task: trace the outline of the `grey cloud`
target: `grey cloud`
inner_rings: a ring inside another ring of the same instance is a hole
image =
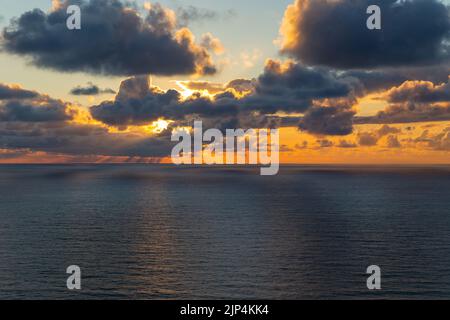
[[[96,85],[92,83],[89,83],[85,86],[78,86],[72,89],[70,92],[73,95],[88,95],[88,96],[104,94],[113,94],[117,93],[113,90],[109,88],[103,89],[100,88]]]
[[[194,22],[201,22],[207,20],[211,20],[216,19],[220,16],[216,11],[197,7],[191,5],[184,7],[177,7],[176,12],[178,18],[178,22],[179,26],[186,26]]]
[[[170,139],[164,136],[144,137],[135,134],[117,133],[110,133],[107,129],[92,125],[61,123],[50,124],[40,123],[4,123],[0,122],[0,145],[5,149],[30,149],[30,150],[81,156],[85,155],[104,156],[149,157],[160,157],[169,155],[173,144]]]
[[[176,30],[176,23],[168,12],[158,4],[154,4],[145,17],[141,17],[133,5],[116,0],[67,0],[57,9],[48,13],[35,9],[25,13],[13,21],[11,25],[3,30],[3,49],[10,53],[30,57],[34,65],[43,68],[49,68],[65,72],[81,71],[95,74],[114,75],[139,75],[151,73],[161,75],[190,74],[214,74],[216,69],[207,50],[193,42],[193,36],[188,29]],[[80,5],[82,13],[82,30],[68,30],[66,26],[66,6],[73,3]]]
[[[379,112],[375,116],[361,117],[355,118],[355,124],[383,124],[406,123],[424,122],[445,121],[450,121],[450,106],[443,107],[434,105],[422,104],[394,104],[396,105],[391,105],[384,110]]]
[[[448,7],[438,0],[412,0],[408,1],[386,0],[342,0],[338,1],[316,0],[297,0],[293,6],[289,7],[284,21],[282,30],[285,34],[285,40],[282,52],[311,65],[322,65],[340,69],[357,68],[373,68],[395,66],[410,66],[438,64],[449,60],[449,49],[450,23],[448,11]],[[366,10],[369,5],[377,5],[381,7],[382,15],[382,30],[373,31],[366,28],[366,21],[368,17]]]
[[[115,101],[106,101],[96,106],[90,108],[93,117],[110,125],[123,126],[145,124],[156,120],[161,117],[167,116],[171,108],[178,105],[180,100],[180,95],[176,90],[171,90],[164,92],[155,88],[150,88],[148,77],[136,77],[122,82],[120,89]]]
[[[350,109],[342,107],[313,107],[306,112],[299,124],[299,128],[314,134],[339,135],[347,135],[353,133],[353,118],[356,112]]]
[[[401,103],[403,102],[420,103],[450,102],[450,84],[449,82],[436,85],[434,83],[426,81],[408,81],[398,87],[395,87],[388,91],[387,96],[387,100],[392,103]]]
[[[20,87],[9,86],[0,83],[0,100],[15,99],[22,99],[33,98],[38,96],[37,92],[27,90],[19,88]]]
[[[436,121],[446,121],[450,120],[450,87],[449,83],[436,84],[426,81],[408,81],[397,87],[393,87],[385,93],[385,98],[390,104],[383,110],[378,112],[376,115],[367,117],[360,117],[354,120],[357,123],[406,123]]]
[[[33,96],[0,101],[0,149],[7,150],[29,150],[80,156],[88,155],[99,156],[157,157],[169,155],[173,144],[165,131],[158,135],[150,136],[134,133],[112,133],[106,127],[92,124],[81,124],[73,121],[80,110],[75,106],[70,106],[66,102],[54,99],[45,95],[33,92]],[[133,97],[138,89],[129,90],[129,97]],[[14,88],[6,85],[0,85],[5,88]],[[7,155],[13,157],[10,151]],[[126,94],[127,90],[121,93]]]
[[[353,81],[353,85],[357,94],[361,96],[370,93],[384,91],[393,87],[398,86],[409,80],[416,80],[429,81],[437,83],[447,82],[450,71],[450,67],[447,63],[436,66],[410,67],[408,68],[388,68],[373,70],[350,70],[339,73],[339,77],[349,81]]]
[[[60,100],[52,99],[51,97],[35,92],[0,84],[0,122],[54,122],[71,120],[74,115],[74,111],[69,108],[67,104]]]
[[[336,75],[326,70],[310,68],[294,64],[283,65],[271,60],[266,67],[263,74],[255,80],[235,80],[224,86],[224,90],[231,89],[242,92],[249,90],[249,94],[241,98],[236,97],[232,91],[219,91],[217,86],[212,87],[216,93],[213,99],[196,94],[185,100],[181,99],[181,95],[177,91],[171,90],[165,92],[155,88],[149,88],[148,78],[142,77],[137,77],[129,79],[123,82],[115,101],[106,101],[96,106],[91,107],[91,113],[93,117],[108,124],[120,127],[135,124],[145,124],[161,118],[179,121],[186,121],[198,117],[216,123],[230,123],[253,126],[258,125],[273,126],[282,125],[284,121],[278,121],[274,115],[279,111],[290,113],[305,113],[300,126],[304,130],[316,133],[344,135],[351,132],[353,111],[336,107],[320,109],[313,108],[314,100],[348,98],[352,91],[351,84],[343,79],[338,79]],[[191,82],[184,85],[194,87],[211,90],[212,83]]]

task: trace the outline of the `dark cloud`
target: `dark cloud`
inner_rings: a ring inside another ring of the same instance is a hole
[[[46,122],[70,120],[72,117],[68,112],[67,107],[59,101],[54,100],[40,101],[40,102],[45,104],[36,104],[37,101],[10,101],[0,105],[0,121],[3,122],[7,121],[36,122]]]
[[[409,123],[418,122],[441,121],[446,121],[450,120],[450,87],[449,83],[434,84],[428,81],[407,81],[397,87],[393,87],[384,94],[385,98],[389,103],[385,110],[379,111],[376,115],[367,117],[359,117],[354,121],[357,123]]]
[[[95,74],[116,75],[138,75],[151,73],[161,75],[190,74],[214,74],[216,70],[207,49],[195,43],[193,34],[187,28],[177,29],[175,14],[155,3],[143,18],[134,6],[117,0],[66,0],[59,7],[48,13],[35,9],[25,13],[13,21],[11,25],[3,30],[3,49],[11,53],[30,57],[33,64],[39,67],[53,69],[65,72],[81,71]],[[68,30],[66,26],[66,6],[74,2],[81,6],[82,18],[82,30]]]
[[[341,77],[356,80],[355,86],[360,85],[360,96],[369,93],[383,91],[399,85],[409,80],[416,80],[429,81],[437,83],[447,82],[450,72],[450,68],[448,64],[444,64],[437,66],[418,67],[410,68],[393,68],[378,70],[354,70],[346,71],[340,74]]]
[[[404,102],[419,103],[427,103],[446,102],[450,102],[450,84],[449,82],[436,85],[434,83],[427,81],[405,81],[401,86],[392,88],[387,92],[387,100],[392,103],[400,103]]]
[[[103,89],[100,88],[96,85],[92,83],[88,83],[86,86],[76,86],[78,87],[72,89],[70,92],[73,95],[88,95],[88,96],[104,94],[113,94],[117,93],[113,90],[109,88]]]
[[[323,69],[315,69],[291,63],[283,64],[269,60],[263,73],[257,80],[235,80],[222,87],[222,92],[219,85],[205,82],[185,82],[180,84],[191,89],[198,89],[216,93],[213,97],[203,96],[199,93],[195,93],[187,99],[182,99],[181,95],[175,90],[163,91],[157,88],[150,88],[147,77],[137,77],[129,79],[123,82],[115,101],[106,101],[96,106],[91,107],[91,113],[94,118],[107,124],[122,127],[129,125],[147,124],[160,118],[182,122],[194,119],[207,119],[210,123],[220,127],[226,124],[235,127],[255,126],[269,127],[283,125],[284,121],[276,118],[275,114],[279,112],[290,113],[305,113],[300,126],[304,130],[315,133],[343,135],[351,132],[351,125],[354,112],[346,105],[344,110],[340,107],[322,108],[313,108],[315,100],[348,98],[352,91],[351,83],[344,79],[338,79],[335,74]],[[248,93],[242,97],[236,96],[244,92]]]
[[[306,112],[299,124],[299,128],[313,134],[338,135],[347,135],[353,133],[353,118],[356,112],[350,109],[343,107],[313,107]]]
[[[71,120],[75,114],[75,111],[70,108],[67,104],[60,100],[53,99],[45,95],[42,95],[36,92],[26,90],[16,87],[0,84],[0,122],[54,122]]]
[[[335,73],[329,70],[318,68],[311,68],[300,64],[290,63],[282,64],[276,61],[270,60],[267,63],[263,73],[258,77],[254,95],[250,97],[249,101],[256,105],[260,104],[263,109],[273,112],[280,111],[304,111],[311,106],[311,100],[317,99],[347,97],[352,91],[352,86],[344,79],[338,79]]]
[[[38,93],[33,91],[25,90],[17,86],[9,86],[0,83],[0,100],[15,99],[22,99],[33,98],[38,96]]]
[[[407,1],[385,0],[340,0],[336,1],[320,0],[297,0],[293,5],[289,6],[285,14],[281,30],[284,37],[282,52],[311,65],[322,65],[340,69],[357,68],[370,68],[392,66],[409,66],[437,64],[448,60],[449,54],[450,21],[447,6],[437,0],[411,0]],[[366,10],[370,4],[380,6],[382,14],[382,30],[369,30],[366,26],[367,15]]]
[[[133,132],[115,133],[109,131],[107,127],[88,123],[77,123],[76,118],[81,112],[80,107],[70,105],[63,101],[54,99],[48,96],[33,92],[34,96],[28,96],[12,99],[0,101],[0,149],[7,150],[20,150],[39,151],[79,156],[114,156],[137,157],[159,157],[169,155],[173,144],[168,136],[168,132],[152,135]],[[10,152],[1,152],[8,157],[16,157]],[[15,88],[7,85],[0,85],[3,88]],[[30,91],[20,89],[25,92]]]
[[[378,112],[375,116],[359,117],[355,119],[355,124],[384,124],[407,123],[421,122],[444,121],[450,121],[450,106],[443,106],[423,104],[405,104],[396,104],[388,106],[385,110]]]
[[[129,79],[122,82],[120,88],[119,92],[114,101],[106,101],[98,105],[91,108],[91,113],[94,118],[110,125],[121,126],[147,124],[158,119],[158,118],[167,116],[171,109],[179,104],[180,100],[180,95],[176,90],[171,90],[164,92],[156,88],[150,88],[148,77],[143,76]]]
[[[30,149],[30,150],[81,156],[85,155],[106,156],[145,157],[161,157],[169,155],[173,144],[170,140],[170,137],[162,136],[154,136],[146,137],[131,133],[111,133],[105,128],[93,125],[84,124],[66,123],[59,122],[54,124],[17,122],[13,123],[6,123],[0,122],[0,145],[6,149]]]

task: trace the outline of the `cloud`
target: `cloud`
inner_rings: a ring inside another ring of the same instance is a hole
[[[242,66],[246,68],[253,68],[258,61],[262,58],[262,53],[261,51],[257,49],[253,49],[253,51],[243,51],[240,55],[240,57],[242,61]]]
[[[312,107],[314,100],[333,98],[341,98],[351,96],[353,91],[352,83],[346,79],[340,78],[331,70],[320,68],[312,68],[296,63],[290,62],[282,63],[272,60],[268,60],[263,73],[258,77],[254,94],[250,95],[245,99],[249,106],[261,111],[268,113],[275,113],[279,111],[288,112],[303,112]]]
[[[0,121],[5,122],[19,121],[24,122],[46,122],[70,120],[72,117],[66,105],[59,101],[47,98],[39,99],[31,101],[10,101],[0,105]]]
[[[331,141],[327,139],[320,139],[316,141],[319,146],[319,148],[329,148],[334,146],[334,143]]]
[[[173,144],[165,131],[158,134],[149,135],[149,133],[135,132],[126,132],[120,133],[112,132],[104,125],[95,124],[81,108],[33,91],[33,95],[9,95],[9,99],[0,100],[0,145],[2,150],[20,150],[28,152],[38,151],[79,156],[99,156],[148,157],[160,157],[169,155]],[[14,88],[18,92],[20,87],[0,84],[0,88]],[[21,156],[12,152],[2,152],[7,157]],[[82,118],[87,118],[86,123],[80,122]],[[20,89],[24,92],[32,92],[27,90]]]
[[[448,60],[449,52],[450,21],[447,7],[437,0],[413,0],[407,1],[385,0],[296,0],[295,4],[290,5],[286,10],[280,31],[282,36],[281,43],[281,52],[310,65],[322,65],[341,69],[410,66],[438,64]],[[366,26],[367,15],[366,10],[369,5],[379,5],[382,13],[382,30],[369,30]]]
[[[186,74],[214,74],[216,70],[207,47],[195,43],[195,37],[188,28],[177,29],[176,17],[174,12],[154,3],[143,17],[134,6],[117,0],[68,0],[57,4],[49,14],[37,9],[24,13],[3,30],[3,49],[10,53],[28,57],[35,66],[65,72],[79,71],[96,74],[123,76],[149,74],[165,75]],[[82,30],[68,30],[66,26],[66,7],[72,3],[80,4],[82,14]]]
[[[378,141],[378,137],[375,135],[371,133],[367,132],[361,132],[363,133],[359,133],[357,137],[358,144],[361,146],[374,146],[376,145]]]
[[[313,107],[306,112],[299,124],[299,128],[313,134],[338,135],[347,135],[353,133],[353,118],[356,112],[346,107]]]
[[[191,91],[206,92],[211,95],[222,93],[228,90],[233,91],[240,95],[244,94],[248,94],[254,92],[256,85],[256,79],[251,80],[245,79],[235,79],[226,84],[210,82],[206,81],[177,81],[177,83],[181,88],[191,90]]]
[[[16,85],[17,86],[9,86],[5,84],[0,84],[0,102],[1,100],[14,99],[22,99],[33,98],[38,96],[38,93],[33,91],[25,90]]]
[[[423,103],[450,102],[450,84],[449,82],[436,85],[429,81],[405,81],[401,86],[392,88],[386,92],[387,100],[392,103],[410,102]]]
[[[72,89],[70,92],[73,95],[78,95],[78,96],[82,95],[86,95],[90,96],[104,94],[113,94],[117,93],[113,90],[109,88],[103,89],[100,88],[96,85],[90,82],[85,86],[78,86]]]
[[[429,130],[423,131],[419,137],[413,138],[405,139],[405,142],[416,146],[417,147],[424,147],[428,149],[439,151],[450,151],[450,129],[448,126],[439,133],[434,134],[430,134]]]
[[[57,100],[45,95],[42,95],[36,92],[22,89],[18,86],[9,86],[4,84],[0,84],[0,122],[54,122],[70,120],[75,116],[75,110],[71,109],[69,105],[60,100]]]
[[[0,159],[4,160],[7,159],[15,159],[29,154],[31,152],[28,150],[16,150],[0,149]]]
[[[196,7],[191,5],[187,6],[179,7],[175,10],[177,18],[178,24],[181,27],[187,26],[195,22],[211,21],[212,20],[223,19],[227,20],[235,16],[236,14],[235,10],[230,9],[220,13],[216,11],[208,9]]]
[[[208,50],[209,51],[215,53],[216,55],[220,55],[224,53],[224,47],[220,40],[221,39],[215,38],[211,33],[207,33],[202,36],[201,41],[201,46]]]
[[[111,133],[105,128],[99,126],[87,124],[68,123],[60,122],[52,124],[44,123],[28,123],[18,122],[7,124],[0,121],[0,144],[2,148],[11,149],[27,149],[52,153],[57,153],[80,156],[87,155],[119,157],[117,156],[132,157],[161,157],[169,155],[173,144],[168,136],[145,136],[132,133]]]
[[[406,123],[436,121],[446,121],[450,120],[450,87],[449,83],[434,84],[428,81],[407,81],[397,87],[394,87],[386,91],[383,96],[389,104],[384,110],[378,112],[375,116],[365,117],[360,117],[354,121],[358,123]]]
[[[170,109],[180,104],[180,94],[174,90],[170,90],[165,92],[155,87],[150,88],[148,77],[142,76],[129,79],[122,82],[120,87],[119,92],[114,101],[106,101],[96,106],[91,107],[91,113],[94,118],[110,125],[121,126],[147,124],[160,118],[169,116]]]
[[[356,124],[383,124],[406,123],[422,122],[443,121],[450,121],[450,106],[443,106],[420,104],[415,104],[411,105],[405,104],[396,104],[388,106],[385,110],[378,112],[375,116],[363,117],[358,117],[355,121]]]
[[[401,144],[398,139],[397,136],[391,135],[387,137],[387,146],[390,148],[400,148],[401,146]]]
[[[376,131],[376,134],[378,138],[381,138],[387,135],[392,134],[396,134],[401,132],[401,130],[394,127],[391,127],[387,125],[384,125]]]
[[[339,148],[356,148],[357,146],[357,144],[350,142],[346,140],[340,140],[339,144],[338,145]]]
[[[359,132],[357,135],[357,141],[360,146],[376,146],[379,141],[382,137],[388,136],[388,147],[395,147],[395,145],[399,144],[395,137],[390,134],[396,134],[401,132],[401,130],[394,127],[391,127],[387,125],[383,125],[382,127],[377,130],[370,132]]]
[[[384,91],[393,87],[398,86],[409,80],[415,80],[430,81],[436,83],[446,82],[450,73],[450,68],[448,64],[444,64],[437,66],[414,67],[404,68],[392,68],[373,70],[351,70],[340,73],[340,76],[344,78],[353,79],[360,84],[360,94],[363,95],[368,93]]]
[[[180,82],[181,87],[209,91],[213,96],[206,96],[195,92],[185,100],[178,91],[172,90],[164,91],[154,87],[150,89],[147,77],[134,77],[122,82],[119,93],[114,101],[106,101],[98,105],[91,107],[91,113],[94,118],[107,124],[122,127],[147,124],[160,118],[181,122],[189,121],[195,118],[200,118],[220,127],[226,124],[235,127],[276,126],[284,124],[275,114],[279,112],[290,113],[305,113],[300,126],[303,130],[316,133],[343,135],[352,131],[352,120],[354,113],[347,104],[345,107],[327,106],[319,107],[322,100],[343,98],[347,100],[353,89],[346,80],[338,79],[336,75],[325,70],[310,68],[289,62],[284,64],[269,60],[263,73],[256,80],[249,80],[237,79],[223,86],[217,84],[205,82]]]

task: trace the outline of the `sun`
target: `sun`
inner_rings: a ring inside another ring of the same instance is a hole
[[[162,132],[167,129],[171,121],[169,121],[162,119],[158,119],[158,120],[153,122],[149,127],[150,130],[155,133],[158,133]]]
[[[182,89],[179,91],[183,99],[186,99],[190,97],[195,91],[190,89],[181,81],[175,81],[176,85],[180,87]]]

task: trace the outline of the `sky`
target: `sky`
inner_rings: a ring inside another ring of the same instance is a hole
[[[194,119],[201,119],[209,128],[281,128],[281,161],[285,163],[391,164],[450,164],[450,119],[449,48],[450,26],[448,1],[430,0],[335,0],[245,0],[145,1],[125,2],[117,0],[53,1],[47,0],[19,1],[0,0],[0,163],[97,162],[167,162],[171,151],[170,132],[173,128],[190,126]],[[65,8],[72,3],[80,4],[82,12],[82,31],[65,29]],[[368,16],[365,10],[370,3],[380,5],[382,12],[382,30],[368,30],[365,25]]]
[[[187,0],[165,0],[157,1],[170,9],[195,7],[203,11],[208,11],[215,14],[215,16],[192,22],[189,28],[198,36],[209,32],[220,39],[226,49],[222,60],[228,60],[232,67],[224,68],[221,73],[213,77],[203,77],[203,79],[212,81],[223,82],[238,78],[251,78],[257,76],[264,66],[265,58],[278,56],[278,50],[273,42],[278,36],[280,23],[287,5],[292,1],[282,0],[248,0],[244,1],[232,0],[225,1]],[[3,80],[20,83],[29,88],[48,93],[55,97],[67,99],[73,98],[68,94],[71,88],[86,81],[86,75],[82,73],[63,74],[29,67],[24,59],[14,57],[10,55],[0,53],[0,64]],[[0,22],[0,27],[5,27],[11,18],[17,17],[27,11],[37,8],[48,11],[51,6],[51,0],[20,0],[16,1],[0,0],[1,14],[4,18]],[[94,82],[104,86],[118,88],[123,77],[93,77]],[[155,84],[167,89],[172,86],[171,80],[183,80],[187,77],[153,77]],[[137,3],[143,7],[144,3],[150,1],[138,0]],[[88,99],[79,99],[83,104]],[[270,20],[274,23],[266,23]]]

